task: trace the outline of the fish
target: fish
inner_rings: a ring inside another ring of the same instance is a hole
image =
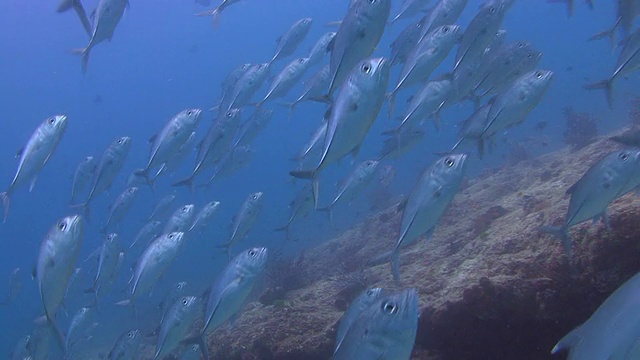
[[[18,267],[13,269],[9,277],[9,287],[6,294],[4,298],[0,303],[0,305],[6,306],[12,304],[14,300],[18,297],[21,292],[22,288],[22,281],[20,273],[22,270]]]
[[[253,151],[250,145],[235,146],[220,160],[214,170],[213,174],[204,186],[208,186],[217,178],[229,177],[236,174],[236,173],[245,168],[250,164],[253,158]]]
[[[180,358],[180,360],[201,360],[201,353],[200,348],[198,344],[193,344],[191,345],[186,347],[182,354]]]
[[[557,236],[561,241],[564,247],[566,255],[571,259],[572,253],[571,239],[569,233],[569,228],[588,220],[602,218],[607,229],[610,229],[607,211],[608,204],[640,185],[640,174],[638,170],[640,159],[640,149],[616,151],[609,153],[592,165],[575,184],[570,187],[565,193],[571,197],[563,225],[558,227],[550,226],[541,227],[539,231]]]
[[[318,210],[327,212],[330,219],[332,218],[331,214],[332,210],[338,202],[339,200],[344,199],[344,201],[350,202],[368,186],[373,178],[379,163],[377,160],[366,160],[357,165],[348,176],[338,185],[338,192],[329,205],[318,209]]]
[[[492,103],[487,103],[476,109],[473,114],[463,121],[458,134],[459,139],[451,150],[450,152],[454,152],[461,145],[470,140],[474,140],[477,141],[480,158],[482,158],[484,154],[484,141],[483,134],[491,108]]]
[[[138,329],[132,329],[127,331],[120,335],[114,344],[107,357],[110,360],[132,360],[137,359],[138,350],[142,341],[142,335]]]
[[[414,188],[408,196],[401,217],[400,232],[395,247],[391,252],[390,259],[394,281],[398,283],[400,279],[400,271],[399,250],[414,242],[421,236],[426,234],[428,239],[433,232],[439,220],[448,208],[458,191],[464,177],[467,166],[467,155],[463,153],[446,155],[440,158],[423,172]],[[387,258],[386,253],[383,257]]]
[[[93,336],[93,332],[98,325],[96,314],[94,309],[90,307],[82,307],[73,316],[67,332],[66,343],[67,354],[70,355],[74,353],[74,349],[80,341],[89,341]]]
[[[92,27],[85,10],[80,0],[61,0],[56,10],[58,13],[62,13],[72,9],[75,11],[87,35],[92,36]]]
[[[75,170],[72,183],[71,198],[70,203],[74,205],[76,196],[87,189],[87,187],[95,173],[97,165],[97,159],[92,156],[87,156],[79,163]]]
[[[428,33],[437,28],[446,25],[453,24],[456,22],[468,3],[468,0],[439,0],[437,4],[433,6],[421,20],[423,24],[420,36],[422,38]]]
[[[183,162],[185,158],[193,152],[196,133],[194,130],[190,135],[183,145],[179,148],[175,155],[165,162],[157,172],[153,179],[153,183],[162,173],[174,173],[179,167]]]
[[[237,136],[232,140],[232,146],[234,149],[241,146],[248,146],[254,141],[258,134],[264,130],[273,116],[273,111],[268,109],[261,108],[256,110],[257,111],[243,123],[237,132]]]
[[[330,78],[329,65],[325,65],[309,79],[303,83],[304,87],[302,94],[294,101],[290,103],[281,104],[289,109],[289,119],[291,119],[294,109],[301,101],[310,100],[321,98],[326,92],[328,90]]]
[[[115,30],[121,19],[124,13],[125,8],[129,6],[129,0],[100,0],[93,14],[93,26],[89,42],[85,48],[73,49],[72,53],[81,55],[82,71],[86,74],[90,52],[96,45],[106,40],[111,41]]]
[[[341,318],[336,333],[336,340],[334,350],[335,353],[340,347],[349,329],[360,316],[377,300],[385,294],[385,291],[381,288],[369,288],[365,290],[353,300]]]
[[[556,354],[564,350],[569,351],[567,360],[590,359],[637,359],[637,337],[640,330],[637,309],[639,305],[637,294],[640,289],[640,274],[635,274],[614,291],[595,311],[585,322],[568,333],[552,348],[551,353]]]
[[[389,101],[389,111],[392,115],[395,97],[398,91],[426,81],[431,74],[441,63],[446,57],[455,44],[460,40],[460,27],[457,25],[446,25],[435,29],[422,38],[415,48],[409,55],[402,69],[398,83],[388,95]]]
[[[383,33],[390,14],[391,0],[354,0],[349,8],[335,36],[330,59],[330,83],[327,98],[331,99],[335,91],[340,88],[360,62],[369,57],[377,45]]]
[[[131,137],[125,136],[114,140],[105,151],[100,159],[96,169],[92,184],[87,197],[83,203],[71,206],[81,208],[85,210],[88,217],[90,202],[97,196],[103,193],[111,188],[113,182],[122,168],[131,148]]]
[[[305,145],[303,149],[299,152],[293,160],[300,162],[306,159],[306,157],[310,154],[313,149],[317,149],[321,143],[321,139],[324,139],[327,131],[328,125],[327,121],[322,121],[316,129],[312,135],[310,139]]]
[[[224,103],[220,109],[223,114],[228,112],[233,109],[238,109],[248,104],[255,93],[261,88],[268,76],[270,71],[270,63],[262,63],[260,64],[256,64],[246,71],[235,84],[229,96],[228,104]]]
[[[134,247],[140,240],[148,239],[150,241],[157,237],[160,233],[162,222],[157,220],[151,220],[144,225],[138,232],[134,240],[129,247],[130,248]]]
[[[585,85],[584,88],[590,90],[604,89],[606,93],[608,107],[613,108],[613,89],[614,81],[621,76],[637,71],[640,67],[640,28],[631,34],[625,41],[624,45],[621,50],[615,69],[611,76],[607,79],[594,83]]]
[[[611,140],[627,146],[640,147],[640,129],[632,129],[634,130],[629,130],[619,135],[616,135],[609,138]]]
[[[201,228],[207,227],[212,218],[216,213],[221,203],[220,201],[211,201],[203,206],[203,207],[197,215],[191,226],[188,230],[189,231],[193,230],[197,226]]]
[[[274,231],[285,231],[285,236],[288,240],[290,237],[290,228],[294,221],[301,218],[304,218],[314,206],[314,201],[311,184],[308,184],[298,191],[294,199],[290,202],[289,207],[290,216],[286,224],[280,227],[274,229]]]
[[[182,206],[175,210],[170,218],[166,223],[163,229],[162,233],[166,234],[173,232],[186,232],[192,223],[193,218],[195,214],[195,206],[192,204],[188,204]]]
[[[187,285],[187,281],[182,281],[175,283],[167,293],[163,299],[158,306],[159,309],[162,315],[161,324],[163,320],[168,311],[170,310],[172,305],[178,301],[181,297],[185,296]]]
[[[198,125],[200,121],[202,110],[198,109],[187,109],[181,111],[168,121],[158,134],[151,137],[149,141],[152,144],[150,156],[146,167],[135,171],[137,175],[146,178],[149,185],[153,190],[153,183],[149,177],[149,172],[151,168],[158,166],[162,166],[175,156],[177,152],[187,141]]]
[[[228,7],[232,5],[241,1],[242,0],[222,0],[220,4],[215,8],[214,9],[202,12],[196,14],[196,16],[212,16],[213,18],[213,22],[214,26],[217,26],[219,22],[219,17],[221,12]]]
[[[230,256],[230,249],[232,245],[246,237],[252,228],[263,206],[263,192],[256,192],[251,194],[246,198],[238,212],[233,219],[230,238],[227,242],[218,246],[225,249]]]
[[[320,37],[313,46],[310,51],[307,57],[308,59],[308,66],[311,67],[319,64],[327,53],[330,53],[336,33],[337,32],[327,32]]]
[[[268,64],[271,64],[280,58],[282,58],[292,55],[306,37],[310,29],[313,22],[312,18],[302,18],[295,22],[282,36],[277,39],[277,44],[276,51],[273,57]]]
[[[401,5],[400,10],[397,15],[390,20],[389,24],[392,25],[399,20],[409,18],[414,16],[426,7],[431,0],[404,0]]]
[[[155,205],[148,219],[150,221],[154,219],[162,218],[170,208],[176,198],[176,196],[172,194],[169,194],[160,199]]]
[[[28,352],[31,357],[26,359],[38,360],[47,360],[52,350],[50,347],[51,339],[56,337],[56,335],[53,327],[45,325],[46,326],[37,326],[34,330],[29,337],[29,341],[27,345]],[[24,358],[19,360],[25,360]]]
[[[32,359],[29,349],[29,343],[31,339],[31,335],[27,335],[21,337],[16,343],[10,356],[10,360],[25,360]]]
[[[194,187],[194,179],[202,170],[214,164],[222,158],[236,135],[241,125],[241,113],[240,109],[231,109],[225,114],[218,117],[213,123],[202,141],[198,144],[198,148],[195,165],[189,177],[172,184],[172,186],[187,186],[193,193]]]
[[[55,316],[65,297],[70,278],[74,272],[75,267],[84,236],[84,229],[81,215],[72,215],[59,220],[50,230],[42,242],[38,254],[35,272],[39,293],[42,301],[47,324],[54,330],[61,349],[66,350],[66,343],[63,334],[55,320]]]
[[[590,41],[603,39],[609,37],[612,47],[615,47],[616,43],[616,31],[620,31],[624,37],[627,37],[631,30],[638,15],[640,15],[640,3],[636,0],[615,0],[616,10],[616,15],[614,24],[611,28],[595,35],[587,39]],[[567,4],[571,15],[573,8],[573,0],[564,0]],[[586,0],[592,8],[591,0]],[[556,0],[557,3],[563,0]]]
[[[160,326],[154,359],[161,359],[178,347],[187,336],[189,331],[194,324],[203,307],[202,300],[194,296],[183,297],[173,304],[164,318]]]
[[[116,305],[123,306],[132,306],[135,314],[135,300],[150,290],[173,262],[177,256],[182,246],[184,239],[184,232],[172,232],[160,236],[154,240],[145,250],[138,260],[135,267],[133,276],[130,281],[131,288],[128,299],[116,303]]]
[[[138,187],[131,187],[126,189],[120,194],[118,196],[110,208],[110,212],[107,220],[105,224],[101,230],[102,233],[106,233],[109,226],[113,225],[117,226],[124,217],[131,207],[138,191]]]
[[[391,51],[391,65],[401,64],[405,63],[409,55],[417,45],[421,37],[421,31],[424,24],[422,19],[407,26],[396,38],[390,45]]]
[[[91,287],[85,290],[85,293],[90,293],[95,295],[96,306],[98,300],[99,292],[112,284],[116,280],[120,259],[120,247],[119,236],[114,233],[107,235],[100,249],[98,260],[98,265],[95,278]]]
[[[55,115],[41,122],[32,134],[24,147],[18,152],[19,164],[13,179],[7,190],[0,194],[4,210],[3,221],[6,222],[7,217],[10,204],[10,197],[16,188],[26,183],[30,183],[30,192],[34,187],[39,173],[48,162],[58,146],[67,128],[67,117],[64,115]]]
[[[407,289],[399,291],[386,293],[381,296],[367,308],[363,310],[347,330],[343,339],[332,356],[332,360],[388,359],[401,360],[409,360],[414,346],[418,324],[418,298],[416,289]]]
[[[262,107],[267,100],[283,97],[296,85],[297,85],[308,68],[308,58],[297,58],[290,62],[273,80],[265,97],[256,104],[257,109],[258,108]]]
[[[326,118],[328,123],[321,159],[314,170],[298,170],[290,171],[291,176],[315,180],[320,171],[330,164],[337,161],[350,153],[357,155],[361,144],[380,111],[384,98],[384,94],[388,85],[390,65],[389,61],[383,58],[371,58],[363,61],[353,70],[347,82],[339,93]]]
[[[394,136],[392,136],[384,140],[382,149],[380,151],[377,160],[380,161],[383,159],[397,159],[409,151],[423,140],[426,134],[424,130],[410,127],[404,127]]]
[[[232,70],[223,81],[221,85],[221,91],[222,95],[218,106],[213,108],[212,110],[221,110],[228,109],[228,106],[231,102],[234,90],[234,88],[239,81],[254,65],[250,63],[245,63],[239,65],[232,69]]]

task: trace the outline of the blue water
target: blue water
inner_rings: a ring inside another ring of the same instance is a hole
[[[8,285],[11,269],[22,268],[22,292],[14,304],[0,308],[0,358],[9,352],[18,338],[32,331],[34,318],[43,313],[35,282],[29,278],[41,240],[55,221],[74,212],[69,206],[71,179],[76,166],[87,154],[98,157],[115,137],[126,135],[133,138],[133,145],[125,166],[110,192],[99,196],[92,205],[92,223],[87,226],[81,261],[103,241],[97,230],[108,214],[108,206],[125,186],[127,175],[147,163],[149,148],[147,140],[181,109],[195,107],[209,110],[220,96],[220,82],[239,63],[268,61],[275,51],[276,39],[299,17],[313,17],[313,28],[295,56],[304,56],[318,37],[330,29],[324,24],[344,17],[347,0],[246,0],[223,11],[218,28],[212,26],[211,19],[192,16],[203,8],[184,0],[132,0],[112,39],[93,48],[87,73],[82,75],[79,58],[68,50],[83,47],[89,42],[74,12],[56,14],[54,1],[0,0],[0,191],[8,186],[18,165],[14,157],[39,123],[48,116],[61,113],[69,117],[68,129],[56,153],[42,171],[31,194],[25,186],[14,192],[7,222],[0,225],[0,295]],[[295,243],[285,243],[283,234],[271,230],[285,223],[289,214],[287,206],[304,181],[293,182],[288,173],[296,164],[289,161],[305,143],[325,112],[324,104],[302,102],[289,123],[286,109],[269,102],[276,114],[265,132],[259,135],[254,145],[255,155],[251,166],[232,178],[216,182],[210,189],[199,189],[194,196],[185,188],[175,189],[169,184],[189,174],[195,157],[190,155],[176,175],[159,179],[155,195],[144,186],[131,212],[118,229],[124,244],[130,242],[157,199],[170,192],[178,196],[175,206],[194,202],[198,208],[210,200],[222,201],[213,238],[191,241],[154,292],[154,297],[161,297],[162,289],[184,278],[200,293],[226,264],[226,256],[211,245],[227,240],[230,220],[250,192],[264,191],[264,208],[250,237],[237,246],[236,251],[254,245],[268,246],[292,254],[323,241],[365,216],[368,204],[363,200],[336,210],[335,222],[330,225],[323,214],[313,214],[294,226]],[[536,0],[518,0],[507,15],[502,27],[508,30],[507,41],[527,40],[545,54],[539,67],[555,71],[555,79],[547,95],[522,126],[508,132],[512,142],[530,136],[537,121],[549,122],[544,132],[552,144],[533,153],[552,151],[562,146],[562,132],[566,129],[561,109],[569,105],[602,120],[597,124],[603,133],[626,125],[626,94],[638,91],[637,74],[616,83],[615,106],[609,109],[601,92],[586,92],[581,86],[610,76],[617,58],[607,41],[587,42],[586,38],[611,26],[616,13],[612,2],[599,2],[592,12],[581,2],[577,2],[574,16],[568,19],[564,6]],[[455,141],[456,124],[469,115],[474,107],[468,103],[446,109],[442,115],[444,126],[438,133],[430,123],[425,124],[427,139],[399,161],[390,162],[398,171],[393,186],[396,195],[407,194],[418,173],[437,158],[432,152],[448,150]],[[80,306],[91,300],[80,291],[89,286],[94,272],[88,261],[70,291],[66,306],[71,315]],[[385,106],[364,144],[357,161],[376,156],[383,138],[377,134],[391,125]],[[324,200],[328,200],[335,182],[349,172],[351,159],[345,159],[340,167],[333,166],[322,176]],[[505,151],[498,146],[496,153],[470,165],[470,174],[502,164]],[[388,45],[408,22],[403,21],[388,29],[374,55],[388,56]],[[471,0],[458,22],[465,27],[477,10],[478,1]],[[126,296],[120,292],[129,276],[124,270],[111,298],[119,301]],[[205,112],[198,133],[202,137],[214,113]],[[455,49],[434,75],[450,70]],[[399,111],[410,92],[404,91],[397,101]],[[62,310],[58,316],[64,329],[69,322]],[[107,308],[126,319],[128,310]],[[291,59],[277,61],[273,75]],[[95,7],[96,1],[84,1],[88,13]],[[293,100],[302,89],[298,86],[287,98]],[[390,81],[396,80],[399,68],[395,68]],[[400,7],[396,0],[392,14]],[[265,85],[256,98],[265,94]],[[127,258],[127,267],[136,259]]]

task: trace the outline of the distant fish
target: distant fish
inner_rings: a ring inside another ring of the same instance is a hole
[[[292,55],[306,37],[310,29],[313,22],[312,18],[302,18],[295,22],[282,36],[278,38],[276,51],[269,63],[270,64],[281,58],[287,57]]]
[[[398,64],[403,64],[407,61],[408,56],[415,47],[421,38],[421,33],[423,25],[423,19],[419,21],[411,24],[406,27],[396,38],[390,45],[391,51],[391,57],[390,57],[392,66]]]
[[[96,301],[96,306],[98,303],[98,297],[101,290],[106,290],[116,279],[118,271],[120,259],[119,256],[121,250],[118,236],[116,233],[107,235],[100,249],[98,260],[98,264],[93,284],[89,289],[84,292],[94,294]]]
[[[421,39],[428,33],[435,29],[444,25],[455,24],[461,14],[464,10],[469,0],[439,0],[426,14],[421,21],[423,24],[420,36]]]
[[[146,239],[148,243],[159,235],[161,230],[162,222],[157,220],[151,220],[142,227],[138,232],[134,240],[129,247],[131,248],[135,246],[140,240],[144,240]]]
[[[92,34],[92,27],[85,10],[80,0],[61,0],[57,8],[57,12],[60,13],[65,12],[72,9],[76,12],[81,22],[83,27],[88,35],[91,36]]]
[[[102,233],[106,233],[110,226],[118,226],[120,222],[125,216],[133,204],[134,200],[135,200],[138,189],[137,187],[131,187],[126,189],[120,194],[118,196],[110,208],[109,215],[105,224],[101,230]]]
[[[349,329],[367,309],[381,297],[386,293],[382,288],[370,288],[365,290],[353,300],[341,318],[336,334],[336,342],[334,348],[335,353],[340,347]]]
[[[222,11],[233,4],[242,1],[240,0],[222,0],[220,4],[215,9],[202,12],[196,14],[196,16],[213,16],[213,22],[214,26],[217,26],[219,22],[219,16]],[[204,6],[209,4],[208,0],[206,4],[203,3],[203,0],[195,0]]]
[[[284,231],[287,239],[291,238],[290,237],[290,228],[294,221],[302,218],[306,217],[310,210],[314,208],[314,202],[312,190],[311,186],[312,185],[308,184],[298,191],[294,199],[290,203],[288,207],[290,214],[287,223],[283,226],[273,229],[276,231]]]
[[[271,68],[269,63],[253,64],[235,83],[228,97],[225,91],[225,102],[223,102],[219,108],[220,114],[224,114],[227,113],[233,109],[239,109],[250,103],[252,97],[262,86],[267,78]]]
[[[260,108],[267,100],[279,98],[286,96],[289,91],[296,85],[298,84],[308,68],[308,58],[299,58],[294,60],[285,66],[285,68],[280,73],[275,76],[264,98],[257,103],[256,107]]]
[[[169,219],[166,223],[162,232],[165,234],[173,232],[187,232],[192,223],[193,219],[195,215],[195,206],[192,204],[188,204],[182,206],[175,210]]]
[[[172,204],[176,198],[176,196],[172,194],[169,194],[160,199],[155,205],[148,219],[149,220],[157,219],[163,217],[170,208]]]
[[[326,54],[330,52],[333,45],[333,41],[337,32],[327,32],[320,37],[313,46],[310,51],[307,57],[309,59],[308,64],[309,68],[320,63]]]
[[[404,127],[396,134],[384,140],[382,149],[380,150],[377,161],[384,159],[396,159],[409,151],[421,142],[425,136],[425,131],[418,128]]]
[[[185,296],[187,289],[187,281],[181,281],[172,285],[170,289],[165,296],[158,306],[159,309],[162,315],[161,322],[162,322],[167,313],[170,309],[172,305],[178,301],[181,297]]]
[[[97,160],[92,156],[86,156],[78,165],[74,173],[72,185],[71,200],[71,204],[75,203],[75,199],[78,194],[84,191],[94,175],[97,165]]]
[[[304,89],[302,93],[294,102],[283,104],[285,106],[289,108],[289,119],[291,119],[294,109],[301,101],[316,99],[322,97],[328,90],[330,78],[329,67],[330,66],[326,65],[324,67],[303,83]]]
[[[199,315],[202,311],[203,303],[200,298],[193,296],[187,296],[179,299],[173,303],[161,323],[157,341],[154,359],[163,359],[165,355],[169,354],[179,346],[184,341]]]
[[[211,201],[203,206],[203,207],[197,215],[191,226],[187,231],[190,231],[197,227],[201,228],[205,228],[209,225],[211,220],[216,213],[221,203],[220,201]]]
[[[22,289],[22,281],[20,273],[21,269],[19,268],[14,268],[11,273],[9,277],[9,287],[6,293],[6,295],[0,303],[0,305],[4,305],[4,306],[12,304],[14,300],[18,297]]]
[[[230,238],[226,243],[220,245],[220,247],[224,248],[230,257],[230,252],[231,246],[235,244],[236,242],[245,238],[253,227],[263,206],[262,192],[256,192],[251,194],[246,198],[241,207],[233,219]]]
[[[261,108],[255,111],[241,126],[237,133],[232,143],[232,147],[235,149],[239,146],[251,145],[259,133],[260,133],[266,128],[273,116],[273,110]]]
[[[403,19],[409,18],[414,16],[426,7],[431,0],[403,0],[399,13],[391,19],[389,24],[392,25],[397,21]]]
[[[369,185],[375,174],[379,162],[375,160],[366,160],[357,165],[353,170],[338,186],[338,192],[332,201],[328,206],[317,209],[319,210],[328,212],[331,221],[332,216],[332,210],[338,202],[338,201],[343,200],[343,202],[350,202],[358,195]]]
[[[135,329],[132,329],[120,335],[113,346],[107,357],[108,360],[133,360],[138,359],[138,352],[140,345],[142,341],[142,336],[139,330]]]
[[[87,342],[93,338],[93,332],[98,325],[98,319],[95,313],[97,311],[93,308],[87,307],[82,307],[73,316],[66,335],[66,347],[68,355],[73,355],[75,350],[79,347],[78,343]]]
[[[66,130],[67,124],[67,117],[64,115],[57,115],[46,119],[38,126],[29,139],[24,148],[20,149],[17,155],[19,162],[17,170],[9,187],[5,192],[0,193],[0,197],[4,208],[4,221],[6,221],[10,204],[10,197],[16,188],[26,183],[30,183],[29,191],[31,191],[35,185],[39,173],[52,156],[60,142]]]
[[[254,152],[251,146],[247,145],[237,146],[231,150],[219,161],[207,183],[203,186],[209,186],[215,179],[229,177],[234,175],[250,165],[253,158]]]

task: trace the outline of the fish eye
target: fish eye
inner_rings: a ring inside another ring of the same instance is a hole
[[[390,314],[396,314],[397,312],[397,305],[392,302],[387,302],[385,303],[384,303],[382,308],[385,313]]]
[[[496,8],[495,7],[491,7],[490,10],[490,11],[492,14],[496,12]]]
[[[48,123],[52,125],[55,124],[56,121],[54,117],[52,117],[48,119]]]
[[[193,345],[191,348],[191,350],[195,352],[196,351],[198,350],[198,345]]]
[[[443,29],[443,33],[445,33],[445,34],[449,32],[449,27],[444,27]]]
[[[533,54],[531,53],[530,53],[526,56],[530,59],[533,58]]]
[[[123,143],[123,141],[124,140],[120,139],[117,141],[117,145],[118,143],[119,145]]]
[[[58,229],[61,231],[65,231],[67,227],[66,221],[61,221],[58,225]]]
[[[168,237],[169,239],[173,240],[175,236],[174,234],[170,234]]]
[[[363,64],[361,68],[362,70],[365,74],[369,74],[371,70],[371,66],[367,63],[365,64]]]
[[[193,114],[193,111],[192,110],[188,110],[187,112],[187,116],[188,114],[189,116]]]
[[[373,4],[377,3],[379,1],[377,0],[369,0],[370,3]]]
[[[233,116],[233,112],[231,111],[230,110],[227,114],[227,117],[232,117]]]
[[[445,158],[445,163],[448,167],[452,167],[455,163],[455,161],[451,158],[447,158],[446,160]]]
[[[627,161],[628,159],[628,155],[624,153],[620,153],[618,157],[619,159],[623,161]]]
[[[369,289],[368,291],[367,289],[366,295],[369,296],[373,296],[374,294],[374,293],[373,289]]]
[[[536,72],[536,77],[539,79],[541,79],[543,76],[542,72]]]
[[[135,336],[135,335],[134,331],[129,331],[127,335],[129,338],[134,338]]]
[[[183,212],[186,212],[188,209],[187,205],[186,207],[185,205],[182,209]]]
[[[185,306],[188,305],[188,301],[186,298],[182,300],[182,304]]]
[[[257,253],[254,249],[250,249],[252,250],[249,250],[249,254],[251,257],[255,257],[257,254]]]
[[[258,195],[256,194],[254,194],[252,198],[254,199],[252,200],[257,200],[258,199]]]
[[[518,43],[518,48],[523,48],[524,47],[524,43]]]

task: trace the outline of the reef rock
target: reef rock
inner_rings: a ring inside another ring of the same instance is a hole
[[[640,201],[635,194],[627,194],[609,207],[612,232],[605,231],[603,224],[587,222],[571,228],[575,257],[568,262],[559,240],[538,231],[539,226],[562,223],[570,198],[564,192],[598,159],[619,146],[604,139],[600,139],[576,152],[568,148],[472,179],[457,196],[432,237],[427,241],[421,240],[401,252],[401,286],[418,288],[421,308],[418,335],[412,359],[562,359],[550,355],[551,347],[567,332],[585,320],[613,290],[640,270],[640,221]],[[306,287],[286,292],[281,299],[266,305],[256,302],[250,303],[235,324],[217,330],[208,337],[213,357],[217,359],[309,359],[327,359],[331,356],[337,323],[346,305],[361,289],[372,285],[394,288],[389,264],[367,268],[367,262],[381,253],[392,249],[398,236],[400,215],[395,206],[373,216],[336,238],[306,252],[296,271],[304,272]]]

